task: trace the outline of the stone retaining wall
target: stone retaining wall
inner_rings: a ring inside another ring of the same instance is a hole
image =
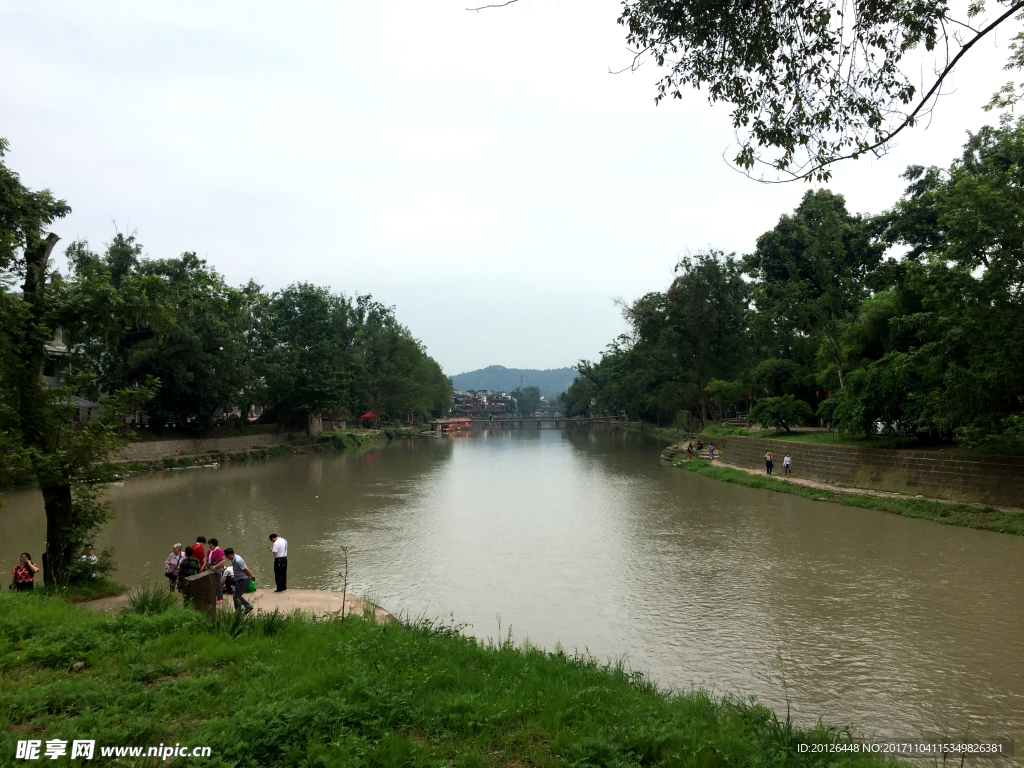
[[[116,461],[154,461],[167,457],[206,455],[213,451],[219,451],[225,453],[234,453],[285,444],[297,435],[289,433],[261,433],[248,436],[236,436],[205,439],[193,439],[150,441],[132,443],[122,449],[117,453]]]
[[[773,454],[775,473],[783,475],[783,456],[790,452],[795,476],[833,484],[975,503],[1015,507],[1024,505],[1024,457],[979,455],[961,453],[863,448],[849,446],[805,443],[750,437],[712,438],[718,454],[725,463],[748,468],[764,468],[764,454],[769,451]]]

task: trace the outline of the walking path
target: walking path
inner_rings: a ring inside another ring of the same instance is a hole
[[[325,590],[289,589],[282,593],[276,593],[271,590],[258,589],[247,596],[247,600],[259,611],[268,612],[279,610],[283,613],[291,613],[297,610],[317,616],[334,614],[341,615],[343,600],[345,615],[355,614],[362,615],[365,608],[373,608],[376,620],[380,623],[394,620],[394,616],[384,609],[367,602],[356,596]],[[81,603],[86,607],[95,611],[107,613],[116,612],[127,606],[128,595],[115,596]],[[230,595],[225,595],[224,604],[230,610],[233,603]]]

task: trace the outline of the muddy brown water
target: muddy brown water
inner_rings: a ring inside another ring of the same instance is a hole
[[[289,584],[293,587],[339,589],[340,546],[350,545],[350,592],[369,595],[397,614],[466,623],[465,631],[487,638],[511,632],[514,641],[588,652],[602,659],[620,658],[670,687],[704,686],[720,694],[752,695],[803,723],[852,724],[865,735],[985,735],[1024,738],[1024,540],[713,482],[658,462],[662,444],[631,432],[598,430],[476,433],[467,438],[401,440],[361,455],[324,454],[207,469],[170,471],[134,477],[110,489],[117,515],[100,544],[115,546],[122,581],[158,581],[172,544],[211,535],[240,552],[264,584],[273,582],[267,534],[274,530],[289,540]],[[45,532],[40,496],[33,490],[6,491],[0,513],[0,562],[12,569],[22,549],[39,556]]]

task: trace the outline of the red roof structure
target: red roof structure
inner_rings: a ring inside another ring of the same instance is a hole
[[[370,419],[375,418],[375,414],[371,411],[368,412],[359,417],[361,419]]]

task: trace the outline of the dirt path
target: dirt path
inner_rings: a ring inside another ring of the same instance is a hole
[[[282,593],[259,589],[247,596],[248,601],[259,611],[268,612],[279,610],[283,613],[290,613],[296,610],[318,616],[333,614],[341,615],[343,599],[345,616],[353,613],[361,615],[368,606],[373,608],[377,621],[381,623],[394,620],[392,614],[382,608],[367,603],[356,596],[325,590],[311,590],[289,589]],[[128,595],[115,596],[81,603],[85,607],[98,612],[110,613],[119,611],[127,605]],[[233,604],[230,595],[225,596],[224,606],[230,609]]]

